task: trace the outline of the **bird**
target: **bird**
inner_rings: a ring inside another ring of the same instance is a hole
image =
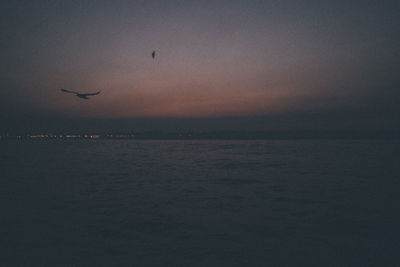
[[[155,53],[157,52],[153,51],[152,53],[152,57],[154,60],[155,57]]]
[[[62,93],[63,92],[76,94],[75,95],[80,98],[89,100],[88,96],[92,96],[100,94],[101,91],[99,91],[95,93],[80,93],[73,91],[68,90],[61,88]]]

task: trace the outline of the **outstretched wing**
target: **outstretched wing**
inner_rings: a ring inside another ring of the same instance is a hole
[[[100,94],[101,91],[99,91],[95,93],[91,93],[81,94],[79,95],[86,96],[91,96]]]
[[[78,92],[68,90],[61,88],[62,93],[63,92],[70,93],[78,94]]]

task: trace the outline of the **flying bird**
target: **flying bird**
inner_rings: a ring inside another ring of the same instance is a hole
[[[152,53],[152,57],[154,60],[155,57],[155,53],[157,52],[153,51]]]
[[[95,93],[80,93],[73,91],[68,90],[61,88],[62,93],[63,92],[76,94],[75,95],[78,97],[84,99],[89,99],[88,96],[92,96],[100,94],[100,91],[99,91]]]

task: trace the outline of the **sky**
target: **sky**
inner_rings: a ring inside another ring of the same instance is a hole
[[[266,1],[212,0],[186,1],[93,1],[28,1],[23,0],[3,2],[0,14],[0,27],[2,35],[0,42],[0,122],[2,129],[31,127],[50,128],[68,122],[76,127],[83,124],[117,121],[124,125],[138,121],[159,123],[163,128],[172,121],[180,121],[181,126],[193,119],[202,127],[272,129],[281,127],[282,123],[288,128],[310,127],[331,128],[396,128],[400,112],[400,79],[398,73],[400,61],[400,3],[396,1]],[[81,92],[101,91],[100,95],[84,100],[62,92],[60,88]],[[150,56],[153,50],[157,51],[155,59]]]

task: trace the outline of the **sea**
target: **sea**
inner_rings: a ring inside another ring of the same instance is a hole
[[[80,140],[0,141],[0,266],[400,266],[400,140],[326,140]]]

